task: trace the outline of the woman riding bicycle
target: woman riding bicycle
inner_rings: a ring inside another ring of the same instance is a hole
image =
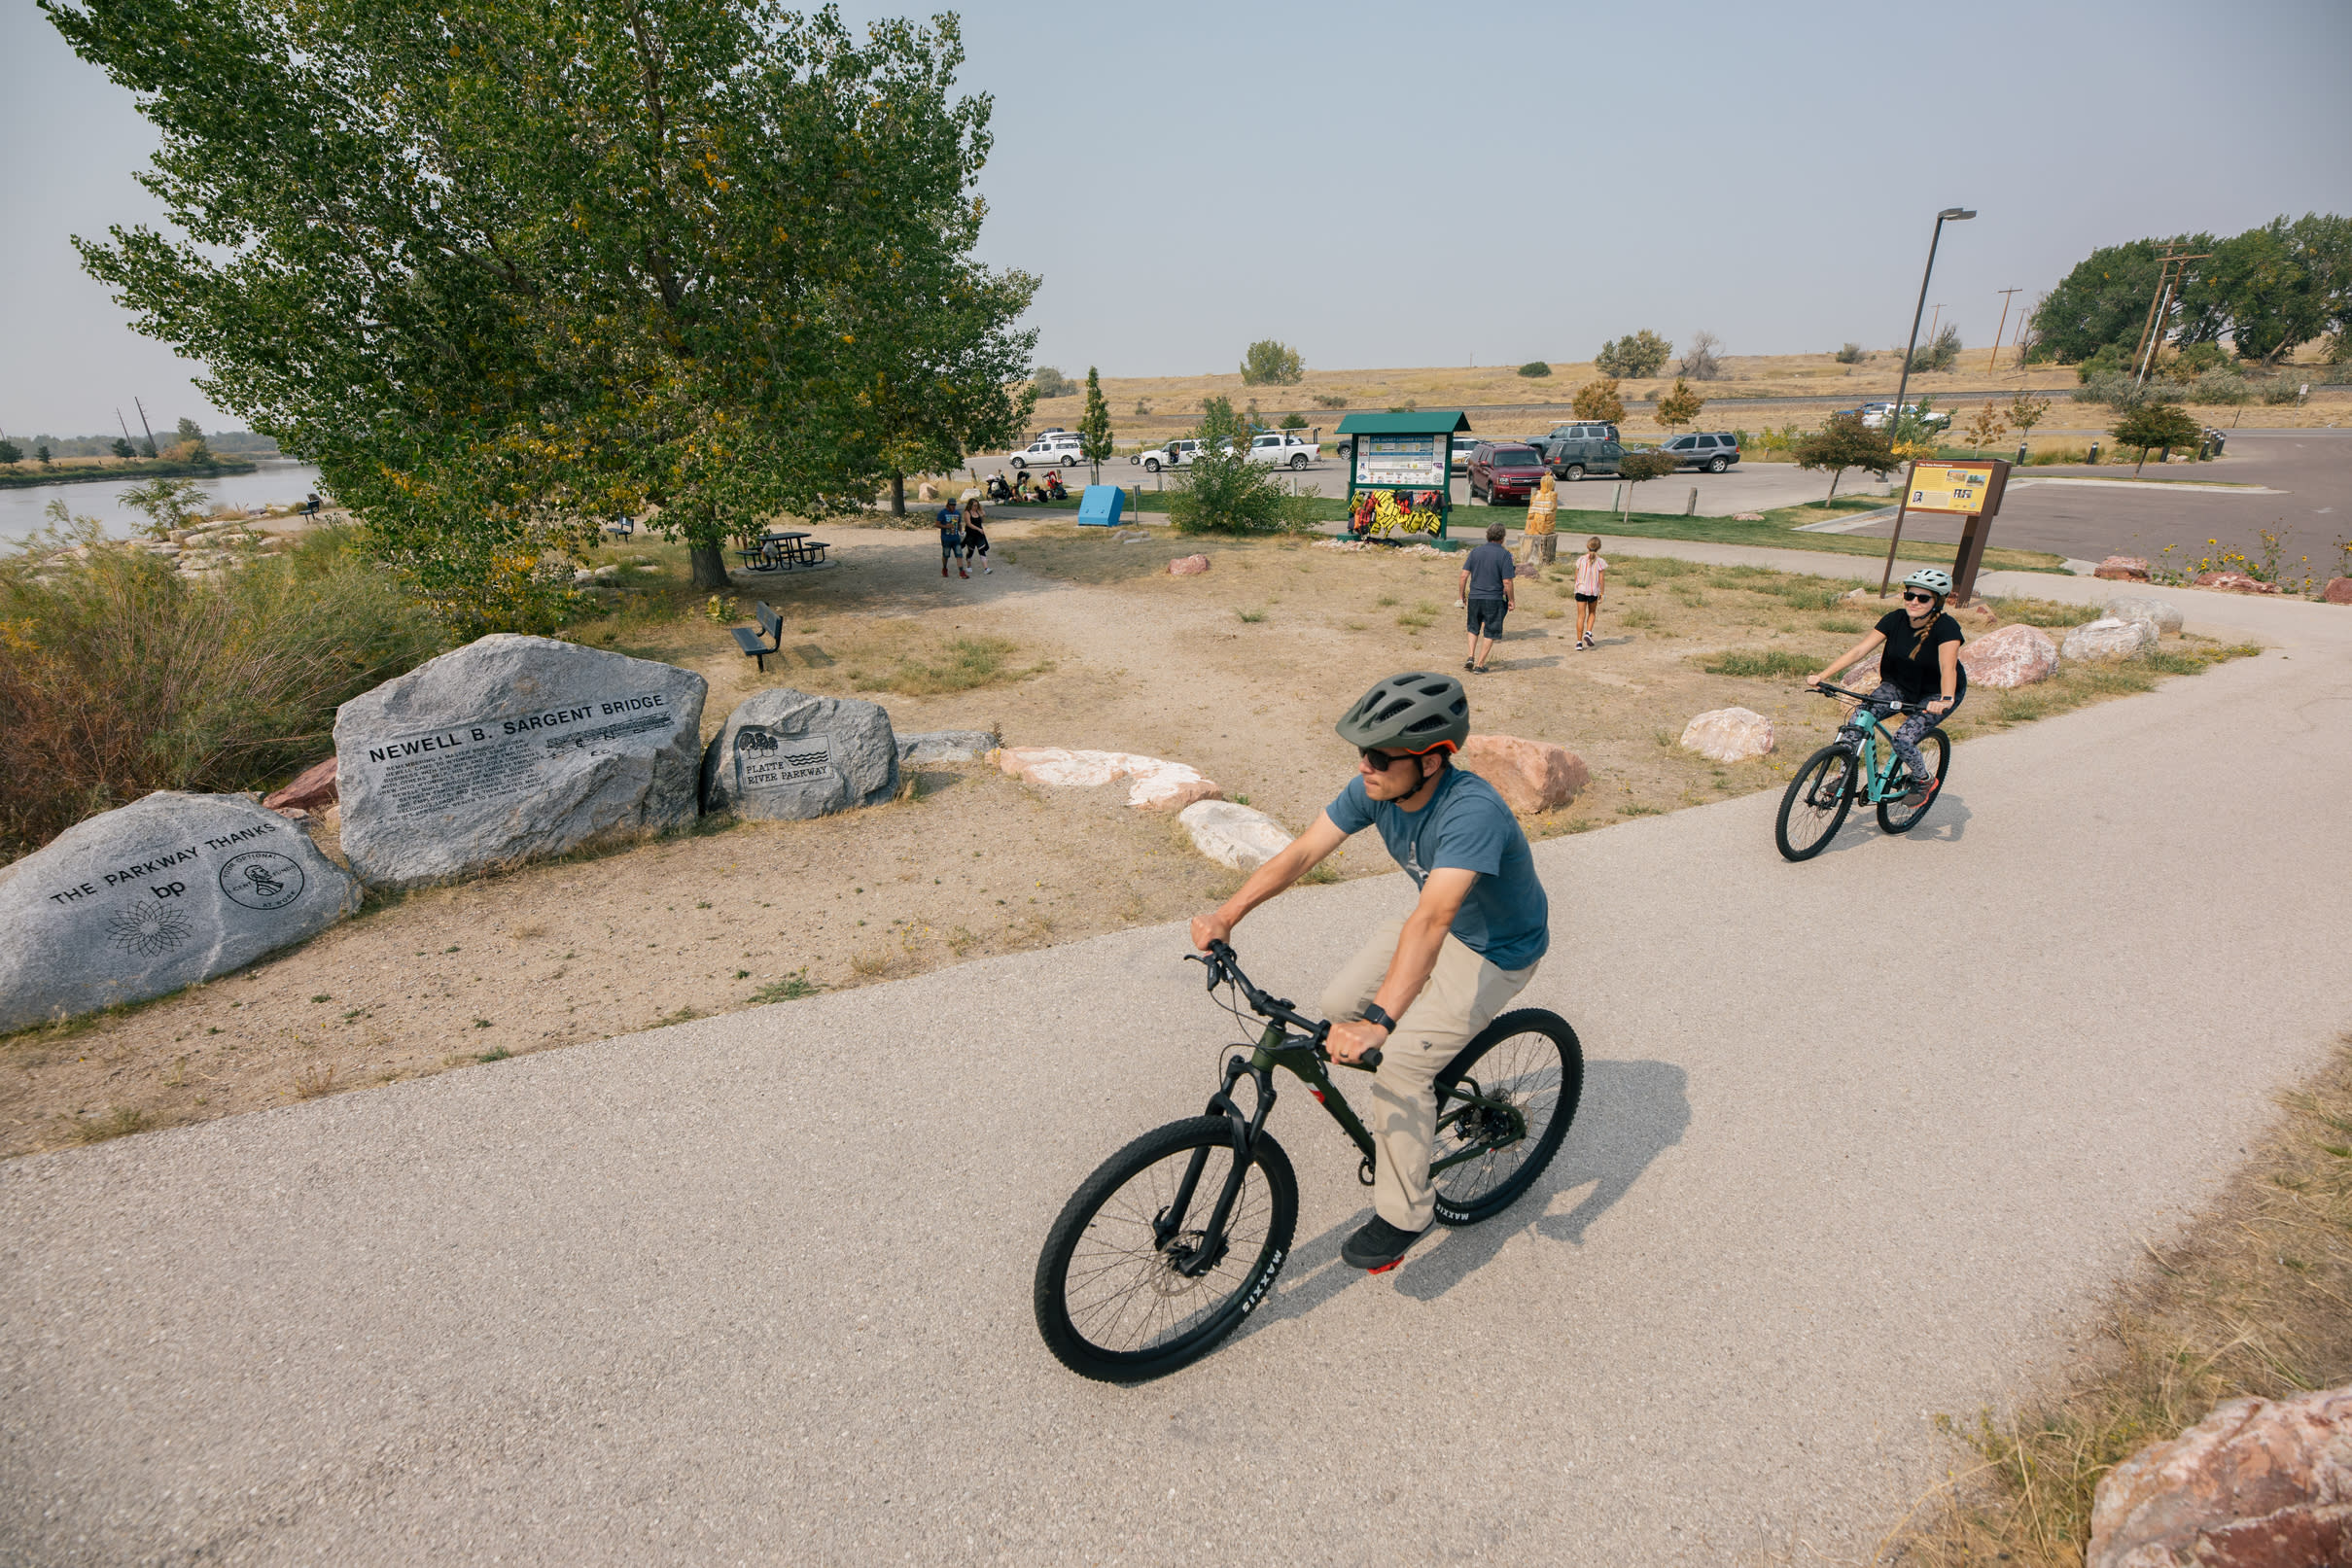
[[[1932,568],[1916,571],[1904,580],[1903,609],[1886,613],[1861,641],[1807,680],[1808,687],[1817,687],[1850,665],[1881,649],[1879,683],[1860,705],[1875,718],[1884,718],[1903,704],[1923,705],[1922,711],[1908,715],[1894,736],[1894,748],[1914,786],[1903,803],[1914,811],[1924,806],[1940,783],[1921,755],[1918,742],[1957,707],[1966,695],[1967,678],[1957,656],[1965,639],[1958,622],[1944,610],[1953,582],[1946,572]]]

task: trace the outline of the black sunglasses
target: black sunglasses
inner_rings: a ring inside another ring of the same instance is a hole
[[[1417,753],[1385,751],[1373,749],[1360,749],[1360,756],[1377,771],[1386,772],[1394,766],[1396,762],[1414,757]]]
[[[1929,604],[1934,603],[1934,595],[1925,593],[1916,593],[1906,591],[1902,596],[1905,603]]]

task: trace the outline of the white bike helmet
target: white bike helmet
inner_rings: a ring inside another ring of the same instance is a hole
[[[1904,579],[1904,585],[1921,587],[1940,597],[1948,597],[1954,585],[1948,574],[1939,569],[1927,568],[1914,572]]]

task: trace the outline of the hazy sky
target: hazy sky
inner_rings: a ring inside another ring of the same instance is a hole
[[[1602,339],[1646,325],[1676,340],[1703,326],[1737,354],[1901,343],[1935,210],[1958,203],[1982,216],[1947,229],[1932,295],[1973,346],[1989,344],[2004,287],[2046,290],[2092,247],[2151,233],[2238,230],[2283,213],[2352,210],[2352,3],[2307,3],[1612,8],[1558,5],[1108,5],[1036,2],[967,9],[965,88],[994,94],[997,149],[980,184],[992,206],[984,259],[1041,274],[1039,362],[1117,375],[1230,371],[1247,340],[1277,335],[1324,367],[1587,359]],[[105,429],[141,395],[160,427],[187,413],[213,430],[243,422],[205,403],[171,349],[136,335],[103,290],[83,275],[66,237],[159,217],[131,176],[154,143],[130,97],[73,56],[28,0],[0,0],[1,430],[80,434]],[[853,4],[853,19],[912,9]]]

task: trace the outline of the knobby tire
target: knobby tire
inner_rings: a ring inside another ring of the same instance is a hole
[[[1851,809],[1859,759],[1846,746],[1833,743],[1810,755],[1791,779],[1775,819],[1775,838],[1778,851],[1788,861],[1801,862],[1820,854],[1834,838]]]
[[[1906,833],[1923,819],[1941,793],[1941,784],[1948,772],[1950,754],[1950,743],[1941,728],[1929,730],[1918,743],[1923,755],[1932,757],[1934,776],[1938,788],[1914,811],[1904,805],[1902,796],[1895,796],[1878,804],[1877,813],[1879,825],[1888,834]]]
[[[1527,1190],[1554,1159],[1577,1112],[1585,1071],[1579,1039],[1567,1022],[1546,1009],[1517,1009],[1497,1016],[1437,1076],[1439,1131],[1432,1150],[1433,1164],[1479,1141],[1488,1112],[1480,1110],[1474,1118],[1457,1115],[1465,1104],[1446,1092],[1467,1078],[1487,1097],[1508,1100],[1527,1119],[1526,1136],[1434,1174],[1437,1221],[1454,1226],[1477,1223],[1501,1212]]]

